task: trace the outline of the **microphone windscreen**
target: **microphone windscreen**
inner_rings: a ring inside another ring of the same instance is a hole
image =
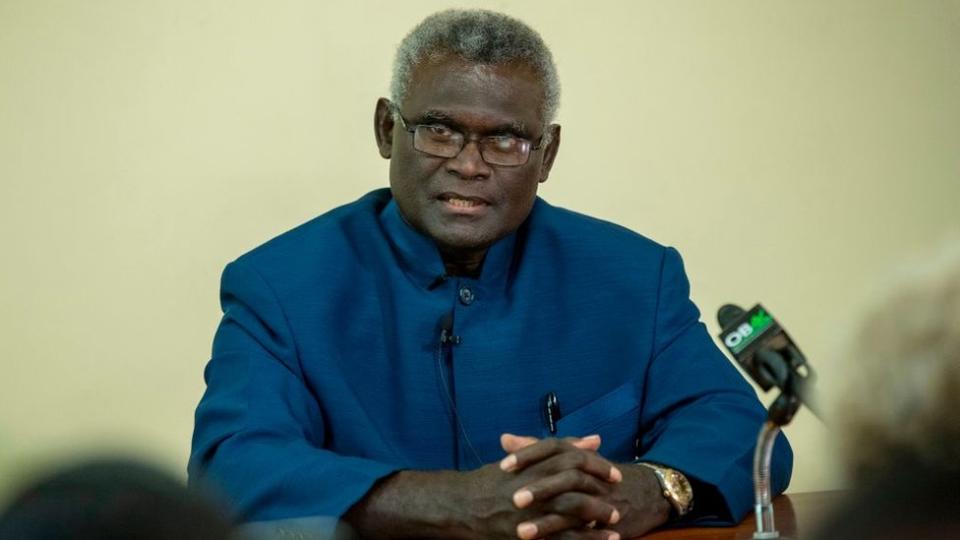
[[[721,329],[725,329],[738,319],[744,314],[744,310],[738,306],[733,304],[725,304],[718,310],[717,319]]]

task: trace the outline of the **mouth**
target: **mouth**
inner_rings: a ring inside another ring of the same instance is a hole
[[[437,199],[442,202],[447,209],[455,213],[475,215],[484,211],[491,204],[486,199],[450,192],[446,192],[439,195]]]

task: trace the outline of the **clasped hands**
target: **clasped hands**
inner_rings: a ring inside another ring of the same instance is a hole
[[[516,537],[526,540],[541,538],[564,540],[615,540],[637,536],[663,523],[667,518],[669,506],[660,494],[659,484],[652,472],[643,467],[615,465],[596,453],[601,444],[600,436],[594,435],[580,438],[542,439],[502,434],[501,445],[507,456],[497,464],[491,464],[474,471],[470,489],[474,490],[470,512],[478,521],[471,527],[478,531],[494,532],[497,537]]]

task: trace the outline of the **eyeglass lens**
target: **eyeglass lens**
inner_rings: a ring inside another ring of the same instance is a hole
[[[414,148],[423,152],[440,157],[451,158],[459,154],[464,146],[464,137],[461,133],[440,125],[418,125],[414,134]],[[494,136],[480,139],[478,143],[481,156],[483,160],[490,164],[508,166],[515,166],[524,164],[529,159],[530,141],[511,136]]]

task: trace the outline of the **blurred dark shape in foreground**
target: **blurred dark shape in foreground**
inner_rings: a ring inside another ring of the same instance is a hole
[[[897,468],[881,473],[848,494],[845,501],[821,526],[815,538],[825,540],[842,539],[879,540],[935,540],[960,538],[960,474],[913,461],[908,457],[903,457]]]
[[[952,242],[927,256],[911,258],[910,265],[885,286],[859,320],[843,357],[848,364],[845,389],[839,394],[836,422],[832,426],[840,438],[843,461],[854,487],[847,500],[825,524],[817,537],[826,540],[850,538],[865,540],[907,539],[916,540],[960,538],[960,242]]]
[[[207,494],[191,489],[168,473],[136,461],[115,459],[100,459],[64,468],[36,480],[18,491],[0,515],[0,540],[120,540],[225,540],[231,537],[230,515]]]

